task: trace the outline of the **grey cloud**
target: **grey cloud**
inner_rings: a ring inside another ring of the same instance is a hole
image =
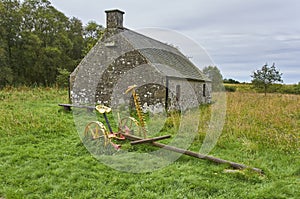
[[[68,15],[77,17],[85,22],[91,20],[95,20],[105,26],[105,17],[104,10],[112,8],[118,8],[126,11],[125,24],[128,28],[134,29],[146,27],[159,27],[172,29],[180,32],[195,40],[198,44],[206,49],[218,67],[221,68],[225,77],[234,77],[239,80],[249,81],[249,73],[262,65],[266,62],[275,62],[284,74],[284,79],[286,83],[295,83],[300,81],[300,70],[299,66],[300,60],[299,52],[300,46],[300,28],[299,24],[300,18],[300,1],[296,0],[275,1],[273,0],[246,0],[242,1],[238,0],[189,0],[185,1],[179,0],[168,1],[156,0],[125,0],[113,0],[109,1],[103,0],[88,0],[84,1],[80,0],[50,0],[54,5]],[[194,54],[188,51],[187,55]]]

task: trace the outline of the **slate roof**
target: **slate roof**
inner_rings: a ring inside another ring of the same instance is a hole
[[[167,76],[180,78],[189,79],[200,81],[210,81],[193,63],[176,48],[156,40],[133,31],[128,29],[124,29],[124,30],[120,32],[121,37],[127,40],[130,45],[132,45],[133,49],[138,50],[149,62],[153,66],[159,71]]]

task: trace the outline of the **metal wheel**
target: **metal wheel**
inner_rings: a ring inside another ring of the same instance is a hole
[[[138,135],[140,136],[141,134],[141,128],[139,123],[135,118],[131,117],[124,117],[126,118],[122,118],[119,122],[119,131],[120,131],[127,134]]]
[[[103,123],[97,121],[93,121],[93,122],[88,123],[85,128],[84,135],[84,139],[87,141],[95,141],[105,147],[109,142],[108,134],[106,128],[103,124]]]
[[[91,153],[95,155],[111,155],[115,153],[119,148],[120,150],[120,145],[113,143],[112,140],[115,136],[112,136],[107,130],[103,123],[97,121],[93,121],[93,122],[88,123],[85,128],[83,142],[84,144]]]

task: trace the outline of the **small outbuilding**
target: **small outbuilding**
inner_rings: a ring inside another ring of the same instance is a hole
[[[173,109],[184,109],[188,107],[195,107],[202,103],[209,103],[211,96],[211,82],[193,63],[176,48],[128,29],[123,26],[123,18],[124,12],[119,10],[106,10],[107,21],[106,28],[103,36],[81,62],[73,72],[70,77],[70,93],[72,104],[104,104],[108,106],[115,106],[123,103],[130,98],[125,96],[124,92],[129,85],[137,84],[137,93],[139,93],[143,108],[152,111],[166,110]]]

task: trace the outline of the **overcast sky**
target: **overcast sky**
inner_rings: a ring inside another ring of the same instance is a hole
[[[85,24],[89,21],[95,21],[105,27],[105,10],[117,8],[126,12],[124,18],[124,26],[130,29],[135,30],[152,27],[173,30],[178,32],[193,40],[200,46],[204,48],[221,71],[224,78],[232,78],[241,81],[251,81],[251,75],[253,71],[260,68],[267,62],[270,66],[274,61],[276,66],[283,74],[284,83],[295,83],[300,82],[300,0],[294,0],[194,0],[95,0],[50,0],[53,6],[64,13],[69,17],[73,16],[81,20]]]

